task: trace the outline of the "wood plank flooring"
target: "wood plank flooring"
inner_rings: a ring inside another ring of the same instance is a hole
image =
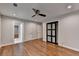
[[[74,51],[69,49],[58,46],[53,44],[44,42],[45,41],[39,40],[38,39],[36,40],[28,41],[23,43],[12,45],[5,46],[1,48],[0,49],[0,55],[3,56],[79,56],[79,52]]]

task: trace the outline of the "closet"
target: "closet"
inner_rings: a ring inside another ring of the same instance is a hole
[[[58,26],[58,21],[54,21],[56,22],[50,22],[46,24],[46,29],[47,27],[46,34],[47,32],[46,38],[47,36],[47,42],[53,43],[54,44],[58,44],[57,39]]]

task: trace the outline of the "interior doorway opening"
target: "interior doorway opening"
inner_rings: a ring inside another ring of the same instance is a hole
[[[14,43],[18,43],[23,42],[23,23],[18,23],[14,24]]]

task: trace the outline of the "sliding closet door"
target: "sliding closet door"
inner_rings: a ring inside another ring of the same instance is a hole
[[[57,41],[57,33],[58,25],[58,21],[53,22],[47,23],[47,42],[52,42],[50,43],[58,44]]]
[[[52,42],[52,36],[51,38],[52,33],[51,29],[52,29],[51,23],[47,23],[47,42]]]

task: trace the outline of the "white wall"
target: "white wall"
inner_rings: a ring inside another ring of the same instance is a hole
[[[43,41],[46,41],[46,23],[43,23]]]
[[[13,38],[14,40],[14,36],[13,31],[14,33],[13,28],[13,20],[10,18],[5,17],[1,17],[2,21],[1,23],[1,27],[2,33],[1,34],[2,40],[1,41],[2,45],[5,44],[11,44],[12,43],[13,44],[14,43]]]
[[[42,38],[43,34],[42,36],[42,24],[33,22],[25,22],[25,31],[24,29],[25,35],[25,41],[33,40],[34,39],[38,39]]]
[[[78,47],[79,43],[79,14],[72,14],[74,15],[70,15],[66,17],[65,17],[59,21],[59,34],[58,38],[59,36],[58,40],[59,44],[67,47],[75,50],[79,51],[79,45]]]
[[[39,38],[43,39],[43,24],[41,23],[36,23],[36,26],[38,37],[36,38],[41,39]]]
[[[1,18],[2,22],[1,20],[1,29],[2,31],[1,35],[2,39],[1,41],[2,45],[1,43],[2,46],[9,44],[14,44],[15,43],[14,38],[14,25],[17,24],[23,23],[23,21],[12,18],[3,16]],[[23,28],[23,30],[24,30],[24,29]]]
[[[2,34],[1,32],[2,42],[1,40],[2,46],[5,45],[10,44],[14,44],[14,27],[13,29],[14,24],[24,23],[24,30],[23,28],[24,32],[24,35],[23,33],[24,38],[23,41],[28,41],[29,40],[42,38],[42,25],[43,24],[34,22],[26,21],[21,21],[21,20],[8,17],[3,16],[1,17],[2,21],[1,24],[2,22],[1,26]]]
[[[79,51],[79,45],[78,47],[79,43],[79,14],[77,13],[69,15],[68,15],[64,17],[59,19],[58,22],[59,20],[58,27],[58,41],[59,45],[69,48],[74,50]],[[43,24],[43,40],[46,41],[46,23],[48,22],[44,23]],[[54,21],[53,19],[52,22]],[[49,20],[49,22],[50,22],[50,21]]]

